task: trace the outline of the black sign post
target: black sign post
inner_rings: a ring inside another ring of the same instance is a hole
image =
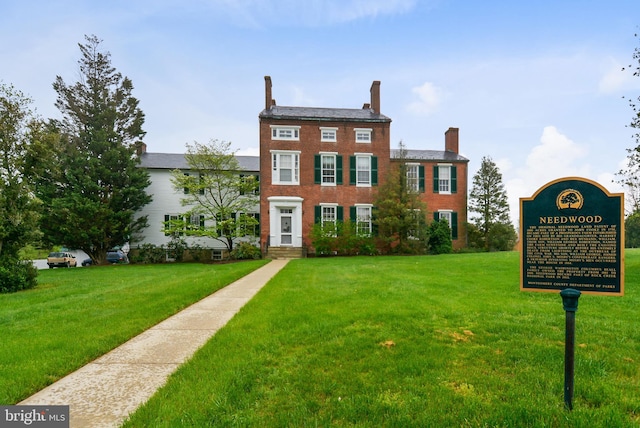
[[[598,183],[580,177],[570,177],[552,181],[541,188],[530,198],[520,198],[521,277],[520,286],[522,291],[560,292],[566,316],[565,327],[565,374],[564,395],[565,405],[568,410],[573,409],[575,337],[575,316],[578,306],[578,299],[582,293],[623,296],[624,292],[624,219],[623,194],[611,194]]]
[[[571,411],[573,407],[572,403],[574,386],[575,336],[575,313],[578,307],[578,300],[581,294],[580,291],[572,289],[565,289],[560,292],[563,303],[563,308],[566,314],[565,327],[565,366],[564,389],[564,396],[565,406]]]

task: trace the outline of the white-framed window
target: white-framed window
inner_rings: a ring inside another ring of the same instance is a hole
[[[300,126],[279,126],[271,125],[271,134],[272,140],[280,140],[299,141]]]
[[[414,192],[419,192],[420,188],[419,185],[420,181],[419,170],[420,164],[415,164],[407,163],[406,166],[406,181],[408,189]]]
[[[371,186],[371,155],[356,155],[356,186]]]
[[[326,225],[331,225],[335,226],[337,218],[337,204],[328,204],[320,203],[321,211],[321,223],[323,227]]]
[[[445,194],[451,194],[451,165],[438,165],[438,193]]]
[[[452,211],[444,210],[446,211],[438,211],[438,219],[439,221],[444,219],[445,220],[447,221],[450,227],[451,227],[452,223]]]
[[[355,139],[356,143],[371,143],[372,139],[372,129],[368,128],[356,128],[355,131]]]
[[[321,154],[321,184],[324,185],[331,185],[331,186],[336,184],[336,154]]]
[[[369,236],[372,234],[372,205],[355,205],[356,215],[356,231],[358,235]]]
[[[338,128],[328,127],[320,127],[321,138],[321,142],[337,142],[337,132]]]
[[[299,185],[299,160],[300,152],[296,151],[272,151],[272,184],[280,184]]]

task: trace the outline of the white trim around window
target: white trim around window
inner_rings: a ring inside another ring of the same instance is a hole
[[[372,154],[366,153],[355,153],[356,163],[356,186],[361,187],[371,187],[372,182],[371,177],[371,169],[372,171],[371,162]]]
[[[354,129],[355,133],[355,139],[356,143],[371,143],[372,141],[372,129],[370,128],[356,128]]]
[[[438,163],[438,193],[443,194],[451,194],[451,172],[452,164],[446,164]]]
[[[299,160],[300,156],[300,151],[275,151],[271,150],[272,170],[272,184],[287,185],[299,185],[300,170],[300,164]]]
[[[288,126],[274,125],[270,125],[271,131],[271,139],[274,140],[299,141],[300,137],[300,126]]]
[[[356,231],[358,235],[371,236],[372,232],[372,211],[373,205],[369,204],[355,204],[356,216]]]
[[[338,128],[336,127],[320,127],[321,138],[321,142],[337,142],[337,132]]]

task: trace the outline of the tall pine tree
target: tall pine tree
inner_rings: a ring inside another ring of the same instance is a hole
[[[483,157],[480,168],[473,178],[473,186],[470,194],[469,205],[469,210],[477,215],[470,217],[473,223],[480,233],[480,242],[471,243],[488,250],[511,250],[515,244],[516,234],[510,219],[508,197],[502,181],[502,175],[496,165],[490,157]]]
[[[123,76],[111,66],[110,53],[99,50],[101,41],[95,36],[85,36],[85,44],[79,44],[82,56],[79,62],[80,80],[72,85],[67,85],[59,75],[53,85],[58,95],[56,105],[62,115],[62,120],[55,123],[61,135],[62,143],[56,157],[60,168],[53,168],[51,176],[42,178],[39,195],[46,206],[41,227],[48,241],[85,251],[96,263],[104,262],[107,251],[114,246],[121,245],[147,225],[146,217],[135,218],[137,211],[152,200],[145,190],[150,183],[148,173],[138,166],[139,160],[135,152],[145,133],[142,129],[144,115],[138,106],[139,102],[132,94],[133,86],[131,80]]]

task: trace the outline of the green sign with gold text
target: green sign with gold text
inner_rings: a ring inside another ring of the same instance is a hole
[[[575,289],[583,293],[614,295],[624,295],[624,219],[623,194],[611,194],[598,183],[580,177],[569,177],[553,181],[540,188],[532,197],[520,199],[521,281],[521,290],[554,292],[569,288]]]

